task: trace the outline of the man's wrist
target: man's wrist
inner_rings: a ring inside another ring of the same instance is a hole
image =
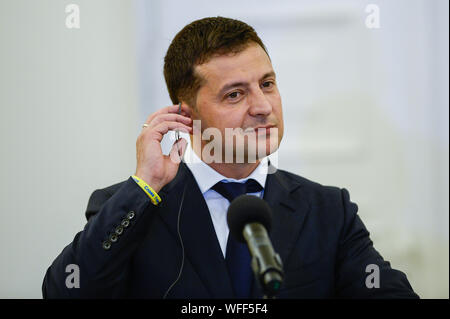
[[[134,178],[133,179],[149,197],[154,205],[158,205],[161,201],[161,199],[158,193],[160,189],[158,186],[158,190],[154,189],[141,178],[135,175],[134,175],[130,177]]]
[[[146,174],[140,173],[137,170],[133,176],[135,176],[146,183],[147,185],[151,186],[154,191],[158,193],[162,188],[165,185],[161,185],[161,181],[157,179],[150,177]]]

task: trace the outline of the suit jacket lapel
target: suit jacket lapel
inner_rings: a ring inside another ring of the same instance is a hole
[[[272,228],[269,234],[275,252],[279,254],[284,265],[285,264],[295,244],[310,208],[308,202],[300,197],[302,192],[296,192],[301,186],[301,184],[287,179],[277,170],[276,172],[267,176],[263,197],[272,209]],[[258,282],[254,280],[252,295],[253,298],[261,298],[263,294]]]
[[[185,255],[193,267],[202,282],[210,293],[210,298],[230,298],[234,296],[231,282],[206,202],[193,176],[185,164],[181,163],[177,175],[174,180],[161,190],[163,205],[160,215],[173,235],[178,241],[177,226],[178,213],[184,187],[186,191],[181,212],[180,229],[185,249]],[[310,208],[308,202],[301,198],[301,184],[287,179],[278,171],[267,176],[263,197],[272,209],[272,228],[269,234],[275,251],[279,254],[285,265],[299,235]],[[252,298],[262,298],[263,294],[258,282],[254,279],[252,290]]]
[[[209,292],[211,298],[229,298],[233,297],[233,290],[224,259],[210,215],[207,205],[201,192],[192,174],[184,163],[181,163],[176,178],[164,188],[161,192],[163,194],[167,209],[162,210],[160,215],[178,241],[177,226],[178,213],[183,192],[185,188],[185,194],[180,217],[180,232],[182,237],[185,250],[185,257],[190,263]]]

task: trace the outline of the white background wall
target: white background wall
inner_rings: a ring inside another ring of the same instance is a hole
[[[177,1],[173,0],[99,1],[12,1],[0,1],[0,92],[1,150],[0,298],[41,298],[40,288],[45,271],[62,249],[84,225],[84,213],[89,195],[93,190],[126,179],[135,169],[135,140],[140,129],[139,125],[149,113],[170,103],[162,74],[163,58],[171,39],[184,25],[198,18],[219,15],[241,19],[254,26],[268,48],[278,77],[282,95],[286,129],[278,160],[279,166],[321,183],[348,188],[353,201],[359,204],[359,213],[370,232],[376,248],[392,265],[406,273],[414,289],[424,298],[448,298],[448,33],[448,2],[444,0],[420,1],[236,1]],[[65,4],[78,3],[81,11],[81,29],[72,31],[65,27]],[[367,3],[376,3],[380,7],[381,29],[368,29],[365,25]]]
[[[70,1],[49,1],[0,0],[0,142],[2,154],[0,161],[1,190],[0,211],[0,298],[42,298],[41,287],[45,272],[55,258],[85,225],[84,213],[91,191],[123,180],[135,172],[135,143],[139,129],[134,16],[131,3],[124,1],[75,1],[81,9],[81,29],[67,29],[65,7]]]

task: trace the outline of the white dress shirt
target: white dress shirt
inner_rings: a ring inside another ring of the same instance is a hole
[[[184,160],[186,164],[191,171],[204,197],[209,210],[218,240],[224,257],[226,256],[226,248],[229,231],[226,218],[228,208],[230,204],[229,201],[220,194],[210,188],[220,181],[229,182],[238,182],[243,183],[251,178],[255,180],[264,188],[267,176],[268,168],[268,160],[266,156],[258,165],[258,166],[248,177],[238,180],[231,178],[227,178],[219,173],[202,161],[200,159],[190,146],[189,144],[184,155]],[[262,198],[264,190],[257,192],[248,194],[258,196]]]

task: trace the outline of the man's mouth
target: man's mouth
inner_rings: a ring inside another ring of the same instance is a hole
[[[271,128],[275,128],[276,126],[272,124],[267,124],[269,125],[263,125],[254,127],[246,128],[243,133],[256,132],[257,134],[270,131]]]

